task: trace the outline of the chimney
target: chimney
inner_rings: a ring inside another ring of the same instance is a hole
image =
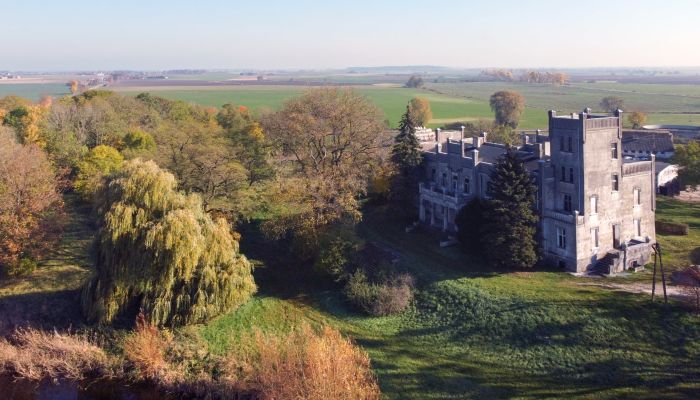
[[[479,162],[479,150],[477,149],[472,149],[471,152],[471,158],[473,159],[474,165],[478,164]]]
[[[442,129],[438,128],[436,130],[436,142],[440,142],[440,134],[441,130]]]
[[[555,110],[549,110],[548,113],[549,118],[553,118],[557,115]]]
[[[483,143],[487,142],[488,140],[487,141],[488,136],[488,132],[483,132],[482,131],[481,136],[483,139]]]
[[[476,148],[480,148],[483,143],[483,137],[479,137],[476,136],[472,137],[472,145]]]
[[[535,135],[536,143],[537,143],[541,142],[540,141],[541,130],[539,129],[537,129],[536,132],[536,137]]]
[[[461,126],[461,139],[464,140],[465,128],[465,126]]]
[[[529,137],[526,132],[521,132],[522,147],[528,144],[529,142]]]

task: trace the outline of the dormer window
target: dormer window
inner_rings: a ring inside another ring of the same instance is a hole
[[[618,146],[617,142],[613,142],[615,143],[611,143],[611,158],[613,159],[617,159],[618,157]]]

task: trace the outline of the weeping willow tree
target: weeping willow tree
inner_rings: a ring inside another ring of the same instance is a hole
[[[85,315],[90,322],[109,323],[120,317],[132,317],[141,309],[153,325],[170,326],[200,323],[238,306],[247,301],[256,290],[249,261],[239,251],[238,242],[223,219],[215,221],[203,210],[201,199],[196,195],[184,195],[176,190],[176,181],[172,174],[160,169],[154,162],[136,159],[125,163],[123,169],[112,175],[97,195],[99,226],[97,238],[97,274],[83,287],[82,304]]]

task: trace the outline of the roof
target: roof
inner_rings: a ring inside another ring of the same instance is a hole
[[[662,152],[674,152],[674,147],[673,142],[671,137],[667,135],[650,135],[646,137],[627,137],[623,136],[622,143],[622,147],[623,151],[632,152],[649,152],[653,153]]]

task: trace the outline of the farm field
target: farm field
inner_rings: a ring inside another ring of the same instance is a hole
[[[259,86],[240,86],[230,87],[212,86],[190,87],[185,88],[176,86],[154,87],[116,87],[110,88],[124,94],[135,95],[144,91],[167,98],[181,100],[207,106],[213,106],[217,107],[227,103],[233,103],[247,106],[254,110],[271,109],[280,107],[286,99],[303,93],[308,88],[303,86]],[[447,123],[459,121],[467,121],[482,118],[494,118],[487,102],[442,95],[423,90],[381,86],[353,86],[353,89],[366,96],[383,110],[391,126],[396,126],[409,100],[415,96],[425,97],[430,101],[434,116],[431,126],[441,126]],[[521,127],[532,127],[539,122],[536,113],[527,113]],[[546,115],[541,120],[546,122]]]
[[[490,82],[475,82],[473,83],[428,83],[428,88],[447,95],[487,102],[492,93],[499,90],[514,90],[519,92],[526,98],[526,108],[544,111],[554,109],[563,112],[580,112],[586,105],[596,111],[601,98],[608,96],[621,97],[625,102],[626,111],[643,111],[649,113],[648,124],[683,124],[700,125],[700,85],[598,83],[576,83],[564,86],[536,84]]]
[[[54,97],[61,97],[70,93],[69,89],[64,83],[6,83],[2,82],[0,85],[0,97],[4,97],[8,95],[13,95],[25,98],[34,101],[39,100],[42,96],[47,95]]]

